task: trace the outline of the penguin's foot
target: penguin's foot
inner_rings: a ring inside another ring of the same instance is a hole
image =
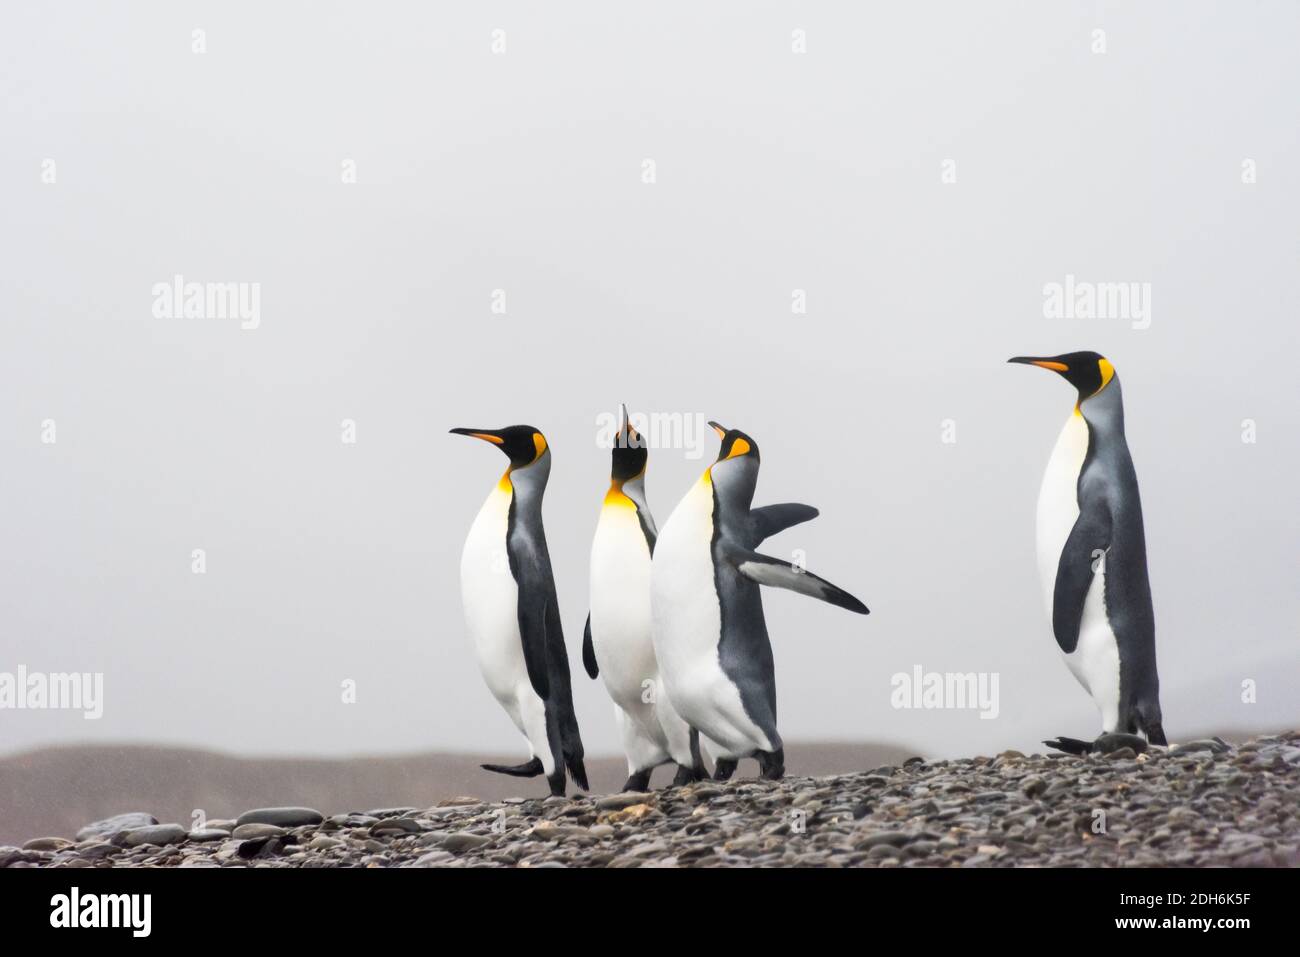
[[[1042,742],[1047,746],[1065,753],[1076,755],[1095,754],[1110,754],[1123,748],[1130,748],[1136,753],[1142,753],[1148,750],[1148,741],[1139,735],[1120,732],[1104,733],[1092,742],[1065,737],[1060,737]]]
[[[1131,748],[1136,754],[1145,753],[1148,749],[1148,741],[1138,734],[1117,732],[1101,734],[1093,743],[1093,753],[1108,754],[1126,747]]]
[[[511,766],[488,764],[481,764],[483,769],[496,773],[519,777],[534,777],[545,773],[540,757],[534,757],[529,761],[521,765]]]
[[[648,789],[651,777],[652,769],[644,769],[633,773],[629,776],[622,789],[625,792],[644,792]]]
[[[785,768],[784,763],[784,749],[781,747],[772,752],[757,752],[756,756],[760,767],[760,774],[763,779],[770,780],[780,780],[784,775]]]
[[[683,787],[701,781],[708,780],[710,776],[706,768],[702,764],[697,766],[679,765],[672,783],[672,787]]]
[[[1074,755],[1082,755],[1092,753],[1093,749],[1093,742],[1065,737],[1059,737],[1054,739],[1044,740],[1043,743],[1050,748]]]
[[[564,768],[557,768],[555,772],[547,777],[548,784],[552,796],[564,797],[566,793],[566,782]]]
[[[734,759],[719,758],[715,762],[715,768],[713,778],[716,781],[728,781],[737,769],[738,761]]]

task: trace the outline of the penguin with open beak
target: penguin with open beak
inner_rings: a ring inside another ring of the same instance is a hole
[[[645,478],[648,460],[647,443],[630,422],[626,407],[620,404],[620,424],[612,446],[610,486],[604,497],[591,552],[590,581],[590,610],[584,635],[583,660],[590,678],[601,677],[612,700],[630,775],[623,790],[646,791],[654,768],[680,759],[674,787],[689,783],[704,775],[703,767],[691,756],[698,753],[698,741],[692,750],[691,729],[675,711],[665,692],[653,646],[650,583],[657,528],[646,499]]]
[[[1143,734],[1151,744],[1165,745],[1157,675],[1154,619],[1148,572],[1143,518],[1136,474],[1125,436],[1122,391],[1114,366],[1097,352],[1083,351],[1048,357],[1013,357],[1008,362],[1034,366],[1057,374],[1076,390],[1076,402],[1057,440],[1041,484],[1037,507],[1037,551],[1041,584],[1057,645],[1070,670],[1099,708],[1103,734]],[[1064,737],[1045,742],[1054,748],[1076,754],[1094,751],[1094,742]]]
[[[750,435],[710,422],[722,441],[718,457],[680,502],[658,537],[652,564],[652,605],[654,646],[666,690],[676,711],[705,738],[705,746],[715,759],[715,779],[729,779],[741,757],[757,757],[763,777],[776,780],[784,774],[784,748],[776,723],[776,692],[773,655],[762,606],[760,585],[789,589],[864,615],[869,611],[858,599],[814,574],[755,550],[763,540],[819,514],[812,506],[791,503],[752,509],[760,462],[759,447]]]
[[[461,557],[462,608],[486,684],[530,746],[530,761],[518,766],[482,765],[489,771],[524,777],[546,774],[552,795],[565,795],[566,768],[581,789],[588,790],[583,749],[572,699],[569,666],[542,516],[542,503],[552,459],[546,437],[532,426],[518,425],[499,430],[456,428],[451,433],[469,436],[496,446],[509,460],[508,468],[493,487],[470,528]]]

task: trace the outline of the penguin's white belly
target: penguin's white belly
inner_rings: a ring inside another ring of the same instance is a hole
[[[1117,639],[1107,619],[1104,604],[1104,585],[1105,573],[1104,564],[1099,564],[1086,596],[1078,643],[1073,653],[1063,656],[1075,677],[1091,694],[1101,713],[1103,733],[1117,730],[1120,692],[1120,668]]]
[[[772,750],[768,738],[745,713],[739,690],[721,668],[718,651],[721,637],[721,608],[717,592],[712,551],[712,486],[703,480],[690,491],[670,517],[657,540],[652,573],[652,608],[654,623],[654,644],[666,690],[673,706],[683,719],[720,746],[714,750],[722,757],[744,756],[756,749]]]
[[[1082,416],[1075,413],[1065,424],[1054,448],[1042,481],[1037,506],[1037,555],[1045,605],[1050,621],[1054,604],[1055,581],[1061,553],[1079,515],[1077,492],[1078,480],[1088,448],[1088,428]]]
[[[652,561],[649,546],[635,508],[626,500],[605,505],[592,548],[591,597],[592,642],[601,676],[613,701],[630,774],[673,760],[689,766],[691,762],[689,728],[673,708],[666,691],[654,647],[651,602]]]
[[[614,702],[627,712],[639,710],[648,688],[653,688],[658,678],[658,667],[652,639],[650,551],[634,507],[630,505],[608,505],[603,509],[593,544],[591,560],[591,626],[594,649],[601,676]]]
[[[480,670],[489,689],[546,764],[552,763],[549,750],[534,740],[539,713],[544,712],[544,704],[533,689],[527,673],[518,619],[518,586],[510,570],[506,543],[511,493],[499,486],[494,488],[475,519],[464,546],[461,564],[462,603],[467,627],[473,641]]]
[[[1089,437],[1087,425],[1081,414],[1070,416],[1061,432],[1044,475],[1037,506],[1037,551],[1040,575],[1048,621],[1052,622],[1056,577],[1062,551],[1079,516],[1078,480],[1087,452]],[[1116,639],[1106,617],[1104,605],[1104,563],[1099,563],[1085,600],[1078,642],[1074,651],[1062,656],[1074,676],[1093,697],[1101,712],[1104,732],[1114,730],[1118,719],[1119,689],[1119,659]]]

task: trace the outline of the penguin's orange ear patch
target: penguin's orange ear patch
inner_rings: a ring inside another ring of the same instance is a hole
[[[1098,362],[1101,378],[1101,385],[1098,390],[1099,391],[1107,385],[1115,375],[1115,371],[1113,366],[1106,358],[1100,358]]]
[[[728,455],[727,458],[731,458],[741,456],[748,453],[751,449],[750,444],[743,438],[736,438]]]
[[[533,440],[535,448],[535,457],[534,461],[547,451],[547,443],[545,437],[540,433],[534,431]]]

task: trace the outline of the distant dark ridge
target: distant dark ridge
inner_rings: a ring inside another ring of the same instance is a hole
[[[143,745],[80,745],[45,748],[0,759],[0,844],[19,844],[35,836],[72,836],[87,823],[131,810],[151,813],[161,821],[190,826],[194,810],[202,808],[208,819],[231,817],[256,806],[305,805],[327,813],[397,806],[426,807],[451,796],[472,795],[491,802],[512,796],[546,796],[544,779],[512,779],[480,770],[480,762],[518,763],[520,755],[438,753],[358,758],[241,758],[205,750]],[[795,775],[822,775],[852,772],[901,762],[916,752],[880,743],[793,743],[787,743],[787,771]],[[587,760],[589,779],[595,794],[620,789],[627,775],[623,758],[601,757]],[[660,788],[672,781],[671,769],[657,769],[651,785]],[[757,774],[754,762],[741,762],[740,777]]]

